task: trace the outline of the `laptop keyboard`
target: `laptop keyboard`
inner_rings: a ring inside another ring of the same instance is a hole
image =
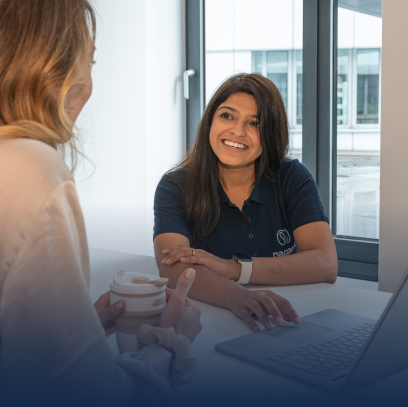
[[[375,326],[370,324],[365,324],[362,326],[346,330],[347,334],[343,336],[316,346],[310,345],[304,345],[289,352],[282,353],[268,358],[268,359],[321,376],[326,376],[352,365],[360,353],[361,350]]]

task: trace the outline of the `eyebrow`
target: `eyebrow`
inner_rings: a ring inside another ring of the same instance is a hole
[[[233,112],[237,112],[237,110],[231,107],[227,106],[220,106],[219,109],[227,109],[232,111]],[[258,116],[256,115],[251,115],[250,117],[257,118],[258,120]]]

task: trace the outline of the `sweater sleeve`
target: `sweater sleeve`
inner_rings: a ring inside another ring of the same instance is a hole
[[[0,295],[0,381],[3,395],[9,393],[14,399],[23,386],[26,394],[40,393],[39,389],[62,389],[68,394],[67,389],[73,389],[105,399],[116,393],[115,389],[125,386],[138,391],[139,397],[148,387],[169,389],[167,376],[172,353],[157,344],[149,353],[146,348],[140,356],[136,351],[124,367],[117,364],[108,344],[100,322],[88,292],[90,278],[88,252],[84,222],[74,182],[66,180],[51,193],[33,221],[7,273]]]

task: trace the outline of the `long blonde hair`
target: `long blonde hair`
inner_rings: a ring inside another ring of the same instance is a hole
[[[73,132],[73,123],[67,114],[65,104],[67,93],[73,85],[81,83],[86,69],[89,69],[90,43],[94,44],[96,27],[95,14],[88,0],[0,0],[0,137],[13,138],[29,138],[39,140],[59,150],[64,157],[67,144],[70,148],[71,167],[75,168],[77,157],[76,138]]]

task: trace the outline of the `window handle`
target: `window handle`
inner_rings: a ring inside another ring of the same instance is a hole
[[[196,72],[194,69],[188,69],[190,70],[186,70],[183,75],[184,81],[184,95],[185,99],[189,99],[189,78],[195,76]]]

